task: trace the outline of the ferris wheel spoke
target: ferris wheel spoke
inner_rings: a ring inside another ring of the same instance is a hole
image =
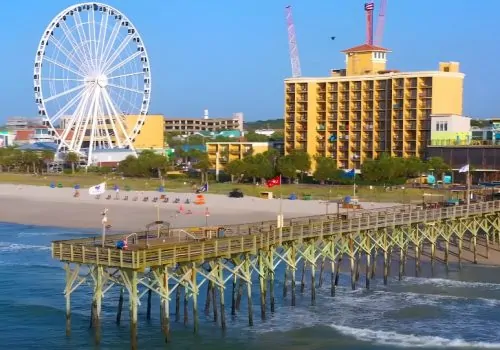
[[[61,139],[61,142],[63,142],[72,149],[73,145],[72,143],[68,144],[67,140],[70,132],[71,131],[73,130],[73,136],[75,136],[78,131],[78,126],[77,128],[80,118],[81,114],[80,112],[83,103],[80,103],[75,110],[70,121],[66,124],[62,134],[60,135]],[[84,95],[82,99],[78,99],[82,102],[86,101],[85,100],[87,90],[82,90],[80,95]]]
[[[140,94],[142,94],[145,92],[143,91],[134,89],[125,87],[123,86],[111,83],[108,82],[107,86],[109,86],[117,88],[123,90]]]
[[[142,71],[138,72],[137,72],[125,74],[115,76],[107,77],[108,80],[122,78],[132,76],[138,75],[142,75],[145,73]]]
[[[116,22],[108,41],[103,43],[104,51],[101,57],[100,62],[101,63],[105,62],[108,58],[111,53],[111,51],[113,47],[119,32],[121,26],[121,22]]]
[[[78,135],[72,139],[72,144],[77,146],[71,147],[74,149],[81,150],[82,145],[86,135],[86,131],[90,123],[92,116],[92,105],[93,99],[94,89],[88,89],[85,101],[85,103],[82,107],[82,117],[78,126],[75,130],[78,130]]]
[[[79,57],[79,58],[82,62],[82,64],[85,68],[84,72],[87,72],[91,68],[90,63],[86,54],[84,47],[80,48],[77,40],[70,29],[65,21],[61,21],[60,23],[60,27],[63,31],[69,42],[72,48]]]
[[[114,136],[117,144],[118,144],[118,147],[122,148],[123,144],[116,126],[114,117],[119,118],[120,118],[120,115],[116,115],[115,111],[113,111],[113,108],[108,101],[108,98],[107,93],[104,89],[102,95],[104,109],[105,109],[107,114],[109,117],[110,123],[112,127]]]
[[[137,106],[135,106],[128,100],[130,99],[124,98],[125,97],[121,94],[120,94],[114,90],[109,91],[114,94],[113,95],[117,97],[117,99],[124,102],[130,106],[132,111],[137,109]]]
[[[80,85],[75,87],[57,94],[49,97],[46,100],[45,98],[45,102],[49,102],[53,100],[64,96],[68,94],[72,93],[81,89],[85,87],[84,83]]]
[[[75,55],[77,55],[77,51],[75,50],[73,56],[60,42],[60,41],[53,37],[51,38],[51,42],[69,59],[78,69],[84,73],[81,68],[85,64],[80,59],[76,59]]]
[[[97,48],[96,53],[96,58],[97,62],[101,62],[104,48],[104,44],[106,37],[106,30],[108,22],[109,16],[109,11],[106,11],[105,15],[103,15],[101,19],[98,40]]]
[[[116,70],[124,66],[130,62],[134,59],[140,56],[141,56],[142,52],[140,51],[138,51],[136,52],[120,62],[114,66],[106,70],[105,73],[106,75],[110,74]]]
[[[85,76],[81,73],[66,65],[61,63],[60,62],[48,57],[43,57],[43,60],[45,60],[59,67],[75,74],[83,78],[85,78]]]
[[[78,79],[64,78],[43,78],[40,80],[45,81],[74,81],[83,82],[86,80],[82,79]]]
[[[115,137],[115,143],[117,143],[119,148],[122,148],[122,144],[120,139],[117,134],[116,130],[110,110],[108,108],[105,98],[104,93],[101,93],[100,98],[100,107],[102,119],[104,126],[105,134],[108,141],[109,147],[110,148],[114,148],[114,145],[111,136]],[[107,126],[107,118],[109,118],[109,122],[112,128],[112,135],[110,133]]]
[[[134,36],[130,35],[127,35],[125,39],[122,41],[118,47],[113,53],[106,61],[103,66],[102,71],[107,71],[108,69],[120,55],[127,46],[132,38]]]
[[[83,129],[83,134],[85,129],[81,126],[85,119],[90,113],[85,113],[86,106],[88,103],[90,96],[90,89],[86,89],[85,94],[82,99],[81,102],[77,107],[73,115],[71,126],[68,126],[65,130],[66,139],[72,129],[73,130],[73,134],[70,141],[69,146],[70,149],[78,151],[74,145],[78,142]]]
[[[75,20],[77,32],[83,47],[86,47],[88,56],[89,64],[90,68],[91,68],[95,69],[96,67],[94,62],[93,61],[92,51],[90,42],[87,39],[84,28],[83,27],[84,25],[80,16],[79,12],[75,12],[74,18]]]
[[[56,121],[58,121],[60,117],[76,104],[81,98],[82,96],[85,92],[85,90],[82,90],[76,95],[59,110],[53,117],[49,118],[48,118],[52,126],[53,125],[54,125]]]
[[[118,113],[118,112],[113,103],[107,90],[103,88],[103,93],[104,97],[108,104],[108,105],[116,119],[115,120],[119,127],[125,141],[129,147],[129,148],[133,150],[134,148],[133,144],[131,140],[124,124],[122,120],[122,115]],[[118,134],[117,132],[117,137],[119,137]]]
[[[88,29],[89,37],[89,44],[91,48],[91,54],[92,52],[92,45],[93,47],[93,51],[92,58],[95,59],[97,58],[97,47],[96,28],[95,15],[95,11],[91,10],[92,11],[88,11],[88,25],[89,31]]]

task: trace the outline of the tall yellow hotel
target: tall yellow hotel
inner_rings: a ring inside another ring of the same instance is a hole
[[[285,155],[294,149],[303,150],[312,156],[316,155],[336,158],[338,168],[347,169],[360,168],[364,160],[376,158],[385,153],[398,157],[423,156],[430,141],[430,115],[435,114],[462,114],[462,102],[464,74],[459,72],[459,62],[441,62],[437,71],[402,72],[386,69],[387,57],[391,50],[369,44],[364,44],[342,51],[345,55],[346,69],[332,70],[329,77],[305,77],[285,79]]]

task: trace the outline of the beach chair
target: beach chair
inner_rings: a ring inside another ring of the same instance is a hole
[[[127,194],[126,196],[124,196],[123,200],[127,201],[129,197],[128,196]]]
[[[168,203],[169,201],[169,199],[170,198],[166,197],[163,199],[163,203]]]
[[[101,195],[97,195],[96,194],[95,199],[98,199],[96,200],[100,199]]]
[[[132,200],[133,201],[138,201],[138,196],[134,196]]]
[[[149,201],[149,197],[144,197],[143,200],[143,202],[148,202]]]
[[[112,197],[113,196],[109,195],[106,197],[106,200],[110,200]]]

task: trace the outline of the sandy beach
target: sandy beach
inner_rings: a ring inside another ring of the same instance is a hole
[[[108,220],[113,232],[130,232],[144,229],[145,225],[157,219],[158,206],[161,220],[167,221],[174,227],[204,226],[207,219],[205,212],[209,212],[208,225],[250,223],[275,220],[280,207],[279,199],[267,200],[253,197],[231,198],[223,195],[205,194],[206,205],[185,204],[184,201],[188,198],[191,202],[196,198],[194,193],[164,193],[170,199],[169,203],[152,203],[151,198],[161,196],[159,192],[139,192],[121,193],[120,196],[129,195],[129,200],[115,200],[115,191],[108,191],[98,199],[88,194],[88,189],[82,189],[78,198],[74,197],[74,189],[0,184],[0,222],[6,222],[35,225],[90,229],[90,234],[100,232],[103,208],[108,208]],[[282,200],[282,207],[286,219],[317,215],[326,214],[326,206],[323,201],[311,200]],[[500,245],[491,244],[487,255],[484,238],[478,238],[477,259],[479,264],[490,265],[500,265]],[[470,239],[468,235],[464,241],[462,260],[465,264],[473,262],[472,250],[470,246]],[[363,209],[374,209],[395,206],[399,203],[380,203],[369,202],[361,204]],[[439,243],[436,252],[436,262],[442,262],[444,257],[444,243]],[[456,262],[458,250],[455,244],[450,244],[450,262]],[[426,244],[422,257],[423,262],[430,259],[430,247]],[[337,205],[329,204],[328,213],[336,213]],[[177,204],[172,203],[175,198],[180,198],[181,202]],[[413,251],[409,251],[409,261],[413,260]],[[146,196],[150,198],[147,203],[140,200]],[[393,256],[393,261],[399,260],[396,251]],[[138,201],[130,200],[136,195],[140,197]],[[109,195],[113,197],[109,200],[104,199]]]
[[[129,195],[129,200],[114,200],[115,194],[112,190],[108,191],[98,199],[88,194],[88,189],[80,189],[80,197],[74,198],[74,188],[56,188],[22,185],[0,184],[0,221],[15,223],[62,227],[100,229],[101,225],[101,213],[104,208],[108,208],[108,221],[114,231],[134,231],[143,229],[145,225],[157,219],[157,204],[159,207],[160,219],[171,223],[172,227],[184,227],[204,225],[207,219],[205,212],[209,213],[208,224],[235,224],[274,220],[279,212],[279,199],[267,200],[253,197],[237,198],[213,194],[205,194],[206,205],[184,204],[185,199],[192,201],[196,198],[194,193],[163,193],[170,199],[169,203],[151,203],[153,197],[159,197],[161,193],[152,191],[121,193],[120,196]],[[315,200],[293,200],[283,199],[282,208],[285,219],[299,217],[326,214],[326,206],[324,202]],[[360,203],[364,209],[374,209],[399,205],[395,203],[371,203]],[[331,204],[328,209],[329,213],[336,213],[336,205]],[[182,201],[178,204],[171,203],[177,196]],[[131,201],[134,195],[139,195],[139,201]],[[143,202],[140,198],[149,196],[149,202]],[[106,195],[111,195],[113,199],[105,200]],[[181,208],[183,213],[177,213]],[[193,214],[186,214],[189,210]]]

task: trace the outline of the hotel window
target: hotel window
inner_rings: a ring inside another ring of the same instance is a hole
[[[448,130],[447,126],[447,122],[445,121],[443,121],[439,122],[439,120],[436,124],[436,131],[446,131]]]

